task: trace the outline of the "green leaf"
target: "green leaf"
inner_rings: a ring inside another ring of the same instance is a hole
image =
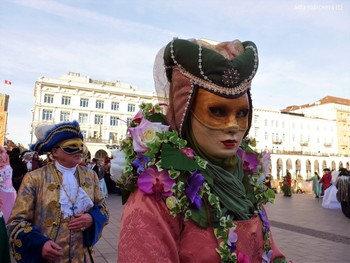
[[[163,125],[167,125],[167,123],[164,115],[160,113],[155,113],[151,115],[148,118],[149,121],[154,122],[159,122],[163,124]]]
[[[206,211],[203,203],[201,207],[199,210],[197,210],[191,209],[192,214],[191,219],[204,228],[208,227],[208,224]]]
[[[161,156],[162,162],[161,164],[163,169],[172,169],[184,171],[193,171],[200,168],[195,161],[189,158],[183,153],[178,149],[175,148],[170,145],[166,144],[162,144]]]

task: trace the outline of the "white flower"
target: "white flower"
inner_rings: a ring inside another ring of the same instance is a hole
[[[126,156],[125,152],[121,150],[118,149],[112,152],[112,157],[113,157],[110,162],[111,166],[110,169],[111,179],[116,182],[120,179],[124,171],[124,169],[127,163]]]

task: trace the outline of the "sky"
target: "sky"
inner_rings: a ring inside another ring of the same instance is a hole
[[[58,78],[72,71],[96,80],[127,82],[136,86],[141,90],[154,91],[153,62],[158,51],[175,37],[186,39],[195,38],[204,38],[222,42],[236,39],[255,42],[258,48],[259,58],[259,68],[252,86],[252,96],[254,107],[279,110],[292,105],[300,105],[315,102],[326,96],[332,96],[350,99],[350,1],[344,0],[267,0],[263,1],[211,0],[146,0],[0,0],[0,93],[10,95],[6,138],[28,147],[30,137],[35,81],[41,76]],[[11,81],[12,85],[3,84],[5,80]]]

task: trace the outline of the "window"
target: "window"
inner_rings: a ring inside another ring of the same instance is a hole
[[[103,124],[103,115],[95,115],[95,120],[94,124]]]
[[[100,100],[97,100],[96,103],[96,109],[103,109],[104,107],[104,101]]]
[[[71,97],[67,96],[62,96],[62,99],[61,104],[64,105],[70,105],[71,99]]]
[[[117,126],[118,124],[118,117],[112,116],[110,118],[110,126]]]
[[[111,105],[111,110],[115,111],[119,111],[119,102],[112,102]]]
[[[87,137],[87,131],[85,130],[81,130],[81,132],[85,140]]]
[[[265,138],[265,140],[268,140],[268,133],[266,131],[264,136]]]
[[[80,107],[88,107],[89,101],[89,99],[81,98],[80,101]]]
[[[79,113],[79,123],[83,124],[87,124],[88,122],[88,114],[83,113]]]
[[[70,121],[70,113],[68,112],[61,112],[60,115],[60,120],[61,122],[65,122]]]
[[[48,103],[52,104],[53,102],[53,98],[54,98],[52,94],[45,94],[44,97],[44,103]]]
[[[52,120],[52,116],[53,114],[52,110],[45,110],[44,108],[42,115],[42,120]]]
[[[128,117],[126,123],[128,127],[132,121],[132,118]]]
[[[126,111],[131,112],[135,112],[135,104],[128,104],[128,110]]]

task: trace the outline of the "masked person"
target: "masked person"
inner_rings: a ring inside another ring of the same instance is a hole
[[[263,165],[259,171],[257,162],[268,162],[268,154],[257,154],[244,142],[244,147],[240,148],[242,140],[248,133],[252,118],[252,104],[250,90],[251,82],[258,67],[258,59],[257,48],[253,42],[234,41],[212,44],[202,41],[175,39],[162,49],[156,59],[155,71],[156,83],[160,83],[161,89],[156,89],[169,99],[165,117],[159,105],[151,106],[145,103],[140,107],[142,111],[134,119],[129,128],[129,135],[122,143],[121,150],[111,162],[111,173],[118,186],[122,188],[125,204],[120,226],[120,238],[118,248],[118,262],[286,262],[285,258],[273,241],[269,224],[263,205],[274,198],[274,193],[264,185],[264,176],[269,170]],[[128,197],[126,191],[131,192]]]
[[[61,123],[54,125],[42,125],[37,127],[36,132],[37,142],[31,146],[31,150],[36,152],[40,155],[47,153],[51,155],[54,162],[26,174],[19,190],[8,224],[10,243],[14,259],[19,262],[93,262],[93,247],[101,235],[103,228],[108,222],[108,214],[104,198],[100,188],[98,178],[94,172],[79,165],[86,153],[86,148],[83,141],[83,137],[78,123],[74,121]]]

